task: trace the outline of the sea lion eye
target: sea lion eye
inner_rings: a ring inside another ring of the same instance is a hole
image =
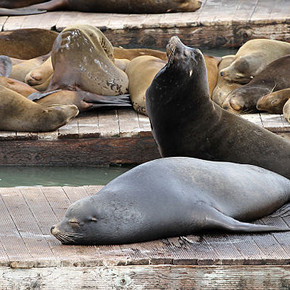
[[[92,217],[91,220],[93,222],[97,222],[97,218],[96,217]]]

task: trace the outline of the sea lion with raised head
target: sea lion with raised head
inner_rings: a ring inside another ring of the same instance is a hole
[[[195,11],[201,7],[201,0],[165,0],[161,1],[149,0],[117,0],[119,1],[111,0],[104,1],[100,0],[62,0],[40,1],[36,0],[35,3],[44,2],[44,3],[28,6],[31,8],[39,9],[43,9],[48,11],[59,10],[70,10],[88,12],[96,12],[119,13],[157,13],[180,12],[191,12]]]
[[[174,157],[154,160],[140,165],[116,178],[103,188],[95,195],[78,200],[69,207],[62,221],[51,228],[51,233],[64,244],[117,244],[141,242],[176,236],[181,236],[212,230],[239,232],[254,232],[290,230],[290,227],[280,228],[276,226],[246,223],[270,214],[290,201],[290,180],[270,171],[254,166],[237,164],[225,162],[215,162],[183,157]]]
[[[246,112],[256,112],[257,110],[256,106],[259,99],[263,96],[270,93],[290,87],[289,67],[290,65],[290,54],[278,59],[270,63],[247,84],[235,89],[228,94],[223,103],[222,106],[225,109],[235,113]]]
[[[146,102],[147,112],[151,122],[153,135],[158,145],[162,157],[177,156],[186,156],[204,159],[253,164],[274,171],[290,179],[290,143],[275,134],[221,108],[210,99],[207,82],[207,76],[204,58],[200,50],[185,46],[176,35],[170,39],[167,46],[168,62],[164,68],[156,75],[146,93]]]
[[[125,72],[120,69],[114,64],[113,47],[110,42],[99,29],[89,25],[74,25],[64,29],[57,38],[54,44],[51,54],[51,59],[54,71],[49,85],[47,90],[65,89],[70,90],[82,90],[101,95],[120,95],[128,93],[128,78]]]
[[[265,68],[268,64],[281,57],[285,55],[290,54],[290,43],[275,40],[265,39],[254,39],[247,42],[239,49],[235,56],[235,58],[231,65],[223,69],[220,73],[226,80],[243,84],[246,84]]]
[[[13,131],[40,132],[53,131],[66,124],[71,119],[77,116],[78,110],[75,105],[56,105],[49,107],[44,107],[29,100],[16,92],[1,86],[0,87],[0,130]]]

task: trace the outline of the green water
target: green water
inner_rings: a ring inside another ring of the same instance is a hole
[[[104,185],[121,174],[130,169],[129,167],[101,167],[97,168],[71,167],[8,167],[0,166],[0,187],[12,187],[35,186],[72,186],[95,185]]]

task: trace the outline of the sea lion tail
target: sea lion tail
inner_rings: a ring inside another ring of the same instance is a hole
[[[231,217],[227,216],[219,211],[215,209],[211,209],[211,211],[210,215],[211,215],[208,220],[211,223],[206,225],[207,228],[217,229],[221,229],[234,232],[263,232],[290,231],[290,227],[284,226],[276,226],[257,224],[253,224],[245,222],[241,222]]]

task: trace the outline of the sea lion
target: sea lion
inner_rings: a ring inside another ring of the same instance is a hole
[[[283,115],[286,120],[286,121],[290,123],[290,103],[289,98],[288,100],[285,104],[283,108]]]
[[[37,86],[38,90],[42,84],[41,90],[46,90],[48,86],[52,76],[53,72],[53,68],[51,60],[51,59],[50,55],[43,63],[28,72],[25,77],[25,82],[31,86]]]
[[[260,72],[270,63],[279,58],[285,55],[290,54],[290,43],[275,40],[265,39],[254,39],[247,42],[239,49],[235,56],[235,58],[231,65],[223,69],[220,73],[226,80],[243,84],[248,83],[252,79]]]
[[[266,225],[245,223],[268,215],[290,201],[290,180],[270,171],[254,166],[223,162],[215,162],[183,157],[170,157],[151,161],[138,166],[126,172],[109,183],[95,195],[81,199],[72,204],[66,212],[63,220],[51,228],[51,233],[64,244],[117,244],[141,242],[176,236],[187,235],[202,231],[215,230],[238,232],[254,232],[290,230],[289,227],[282,228]]]
[[[204,56],[207,70],[207,77],[208,81],[209,89],[210,96],[212,96],[213,91],[216,86],[218,78],[218,66],[221,60],[221,58],[219,57],[208,56]]]
[[[88,12],[98,12],[121,13],[155,13],[178,12],[191,12],[195,11],[201,7],[201,1],[197,0],[165,0],[161,1],[149,0],[129,0],[117,0],[119,1],[111,0],[104,1],[98,0],[87,0],[83,1],[77,0],[52,0],[44,3],[33,5],[29,8],[42,9],[49,11],[56,10],[70,10]]]
[[[146,105],[152,128],[153,135],[158,145],[162,157],[177,156],[187,156],[210,160],[229,161],[256,165],[274,171],[290,179],[290,143],[271,132],[221,108],[210,99],[209,95],[205,62],[202,53],[198,49],[187,47],[175,36],[170,39],[167,46],[168,62],[164,68],[156,75],[146,93]]]
[[[27,97],[33,93],[36,93],[37,91],[37,90],[22,82],[11,78],[3,77],[5,76],[0,76],[0,85],[4,87],[14,91],[23,96]]]
[[[1,86],[0,87],[0,120],[1,118],[0,126],[0,130],[17,131],[40,132],[53,131],[65,124],[71,119],[78,115],[78,108],[74,105],[57,105],[45,108],[29,100],[16,92]]]
[[[140,56],[133,59],[128,65],[126,71],[125,71],[129,78],[129,90],[130,96],[134,109],[138,112],[146,115],[146,98],[145,94],[147,89],[148,88],[157,72],[166,64],[166,61],[162,60],[159,58],[152,56],[147,55],[145,56]]]
[[[80,112],[87,111],[93,109],[97,109],[107,107],[113,108],[116,107],[132,107],[129,95],[115,96],[103,96],[83,91],[56,90],[57,91],[43,92],[44,93],[38,92],[34,93],[28,96],[28,100],[32,100],[41,105],[45,107],[56,105],[76,105]]]
[[[237,83],[227,81],[225,78],[220,75],[220,71],[225,68],[229,66],[233,61],[235,56],[233,55],[226,55],[228,56],[224,56],[219,64],[218,69],[219,69],[217,83],[212,93],[212,100],[220,106],[222,106],[223,103],[227,95],[233,90],[242,85]]]
[[[37,68],[47,61],[46,60],[49,58],[49,54],[46,55],[42,56],[41,56],[20,62],[19,63],[12,66],[12,71],[10,75],[11,78],[18,80],[22,82],[25,82],[26,78],[27,75],[33,70]]]
[[[290,98],[290,88],[286,88],[286,89],[279,90],[269,94],[262,96],[257,102],[256,108],[261,111],[266,111],[269,113],[276,114],[280,114],[283,112],[283,108],[285,104]]]
[[[152,49],[142,48],[128,49],[120,47],[114,47],[114,51],[113,53],[115,58],[118,59],[126,59],[131,60],[137,57],[147,55],[153,56],[161,59],[165,61],[167,61],[167,56],[165,52],[157,50]]]
[[[51,59],[54,71],[52,78],[47,90],[65,89],[72,90],[82,90],[101,95],[120,95],[128,93],[128,78],[125,72],[119,69],[114,63],[113,48],[110,42],[99,29],[89,25],[75,25],[66,28],[60,33],[55,42],[51,54]]]
[[[20,59],[30,59],[48,54],[51,50],[58,33],[50,30],[44,29],[33,28],[31,29],[20,29],[5,31],[0,32],[0,54]]]
[[[28,15],[37,14],[41,14],[46,12],[45,10],[33,9],[30,8],[26,9],[27,8],[14,9],[0,8],[0,16],[13,16]]]
[[[247,84],[236,89],[230,92],[224,101],[222,107],[233,112],[256,112],[257,110],[256,106],[259,99],[264,95],[286,88],[290,87],[289,69],[290,63],[290,54],[278,59],[270,63]]]
[[[12,62],[10,58],[10,57],[4,55],[0,55],[0,75],[6,77],[7,77],[11,74],[12,68]]]

